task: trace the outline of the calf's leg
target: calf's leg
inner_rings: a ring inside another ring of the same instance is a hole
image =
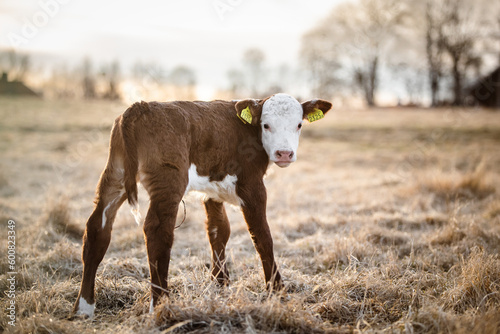
[[[212,251],[212,277],[221,285],[227,285],[229,282],[229,275],[226,264],[225,257],[225,249],[230,233],[230,226],[223,203],[208,199],[204,204],[207,216],[206,227]]]
[[[273,247],[273,242],[266,216],[266,204],[267,196],[265,187],[261,179],[252,184],[250,189],[243,186],[236,189],[239,196],[243,201],[242,209],[248,229],[256,249],[260,256],[265,274],[266,287],[270,290],[281,290],[283,287],[280,274],[274,258]]]
[[[112,227],[117,211],[127,197],[123,188],[123,175],[120,169],[114,169],[108,165],[101,176],[97,188],[97,193],[96,204],[93,212],[86,223],[86,227],[83,238],[82,256],[83,266],[83,275],[80,289],[76,303],[74,305],[73,314],[81,315],[92,317],[94,313],[95,305],[95,280],[97,269],[105,254],[110,243]]]
[[[153,312],[154,308],[157,304],[161,296],[167,294],[167,283],[171,249],[174,241],[174,231],[179,204],[181,200],[187,185],[187,168],[186,173],[182,173],[176,170],[167,168],[160,171],[151,172],[146,174],[144,185],[150,196],[150,206],[144,224],[144,232],[146,243],[151,280],[151,297],[150,312]]]

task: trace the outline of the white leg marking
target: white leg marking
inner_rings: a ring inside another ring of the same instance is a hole
[[[114,202],[110,202],[105,208],[103,211],[102,216],[102,229],[104,229],[106,225],[106,212],[113,203]]]
[[[214,228],[210,229],[210,233],[213,238],[216,239],[217,237],[217,227],[212,227]]]
[[[80,296],[78,309],[77,311],[77,315],[86,315],[90,317],[88,318],[92,318],[94,316],[95,304],[88,304],[84,298]]]
[[[122,190],[117,197],[112,200],[105,208],[103,211],[102,218],[102,229],[104,229],[106,225],[107,218],[106,213],[110,206],[114,205],[123,195],[125,192],[126,191]]]
[[[137,225],[140,226],[142,223],[142,219],[141,214],[139,210],[139,206],[138,203],[134,203],[133,207],[131,209],[132,214],[133,214]]]
[[[149,313],[152,314],[154,313],[153,299],[151,296],[150,306]]]

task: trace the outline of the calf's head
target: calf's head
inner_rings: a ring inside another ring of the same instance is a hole
[[[285,94],[276,94],[264,100],[247,99],[237,102],[235,107],[238,115],[244,122],[250,125],[261,127],[262,132],[262,144],[271,161],[283,168],[289,166],[292,162],[296,161],[299,138],[304,119],[310,122],[321,118],[331,109],[332,105],[330,102],[322,100],[311,100],[300,104],[296,99],[289,95]]]

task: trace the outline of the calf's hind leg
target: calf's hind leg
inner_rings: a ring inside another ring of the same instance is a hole
[[[154,308],[161,296],[167,293],[167,283],[171,249],[173,244],[174,236],[174,231],[179,204],[186,188],[188,180],[187,169],[185,174],[173,169],[170,169],[148,173],[145,180],[144,185],[150,196],[150,206],[144,224],[144,231],[150,271],[151,281],[151,297],[150,312],[153,312]]]
[[[112,227],[117,211],[127,197],[122,184],[123,176],[119,170],[115,170],[107,166],[100,178],[97,188],[97,195],[95,208],[87,222],[83,238],[82,256],[83,266],[83,275],[80,289],[77,300],[73,309],[73,314],[81,315],[92,317],[94,313],[95,305],[95,298],[94,294],[95,286],[95,280],[97,269],[103,258],[108,248],[110,242]]]
[[[212,276],[220,285],[227,285],[229,282],[229,274],[226,266],[225,257],[225,249],[230,233],[230,227],[223,203],[208,199],[204,204],[207,216],[206,227],[212,251]]]

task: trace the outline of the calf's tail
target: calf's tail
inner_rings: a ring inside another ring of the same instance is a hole
[[[138,152],[135,127],[136,122],[144,112],[149,111],[149,105],[144,101],[135,103],[123,113],[120,126],[122,135],[124,151],[124,185],[128,200],[128,201],[132,208],[132,212],[138,225],[141,223],[138,201],[137,179],[138,169]]]

